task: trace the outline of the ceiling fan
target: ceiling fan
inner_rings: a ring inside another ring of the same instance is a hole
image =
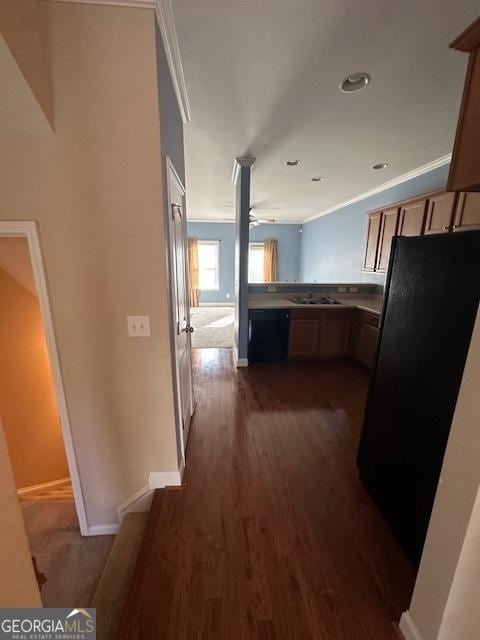
[[[272,218],[260,218],[256,216],[253,212],[257,211],[272,210],[278,210],[280,207],[265,207],[261,205],[252,205],[249,209],[249,226],[252,227],[258,226],[261,224],[272,224],[276,222],[276,219]],[[233,222],[236,220],[233,218],[222,218],[222,220]],[[234,205],[223,205],[232,209]]]

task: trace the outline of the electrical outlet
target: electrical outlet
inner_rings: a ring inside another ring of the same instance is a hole
[[[270,292],[276,292],[276,287],[274,286],[268,286],[267,291]]]
[[[127,320],[128,334],[129,337],[150,337],[150,327],[149,316],[127,316]]]
[[[337,292],[340,293],[345,293],[346,291],[346,287],[342,286],[338,287],[337,288]]]
[[[359,289],[355,286],[351,286],[350,288],[349,286],[349,291],[352,293],[356,293],[358,290]]]
[[[226,298],[229,299],[230,299],[230,293],[226,293]]]

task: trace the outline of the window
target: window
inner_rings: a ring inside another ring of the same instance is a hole
[[[219,291],[219,241],[213,241],[199,240],[198,245],[199,284],[199,289],[202,291]]]
[[[264,283],[264,242],[250,242],[249,245],[248,276],[248,281],[254,283]]]

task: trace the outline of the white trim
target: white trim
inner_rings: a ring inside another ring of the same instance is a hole
[[[201,307],[235,307],[235,303],[227,301],[223,302],[200,302],[198,306]]]
[[[409,611],[405,611],[402,615],[399,624],[400,631],[403,633],[405,640],[423,640],[422,636],[419,631],[414,622]]]
[[[88,536],[111,535],[116,535],[120,528],[120,523],[110,523],[112,524],[107,524],[93,525],[88,528]]]
[[[180,53],[173,12],[171,4],[171,0],[157,0],[155,11],[160,29],[168,64],[182,119],[185,124],[191,120],[191,115],[186,85]]]
[[[248,359],[246,358],[238,358],[238,348],[235,344],[232,350],[233,362],[235,368],[240,368],[247,367],[249,366]]]
[[[335,205],[327,209],[321,211],[303,220],[300,224],[305,224],[339,209],[374,195],[422,175],[447,164],[451,161],[451,154],[448,154],[399,176],[351,199]]]
[[[188,218],[187,221],[189,223],[205,223],[228,224],[235,224],[235,219],[221,219],[199,218]],[[261,226],[270,225],[283,225],[281,224],[290,225],[296,225],[300,226],[303,224],[301,220],[297,221],[286,220],[282,220],[276,219],[275,222],[261,223]]]
[[[171,4],[171,0],[56,0],[57,2],[126,7],[154,9],[156,17],[161,34],[168,65],[182,120],[186,125],[191,119],[191,114],[183,68],[174,19],[174,16]]]
[[[89,530],[83,494],[78,467],[75,447],[70,422],[55,335],[41,250],[37,225],[34,221],[0,221],[0,237],[23,237],[27,239],[36,288],[38,293],[38,297],[49,357],[62,431],[63,438],[79,524],[82,535],[90,535]]]
[[[182,472],[183,474],[182,467],[178,471],[162,472],[152,472],[149,474],[148,485],[152,489],[164,488],[170,486],[181,486],[182,482]]]
[[[24,487],[20,488],[16,491],[17,495],[22,495],[41,490],[47,489],[64,484],[70,483],[70,477],[61,479],[57,480]]]
[[[127,513],[134,512],[149,511],[154,490],[172,486],[181,486],[184,469],[184,463],[182,459],[179,471],[165,472],[150,472],[148,480],[148,484],[143,487],[120,505],[117,509],[117,514],[120,522]]]

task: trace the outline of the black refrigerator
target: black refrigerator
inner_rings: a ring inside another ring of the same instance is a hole
[[[370,383],[364,422],[358,454],[360,477],[413,564],[418,567],[425,539],[479,302],[480,290],[480,230],[447,234],[394,238],[385,288],[385,301],[380,323],[380,332],[377,356]]]

